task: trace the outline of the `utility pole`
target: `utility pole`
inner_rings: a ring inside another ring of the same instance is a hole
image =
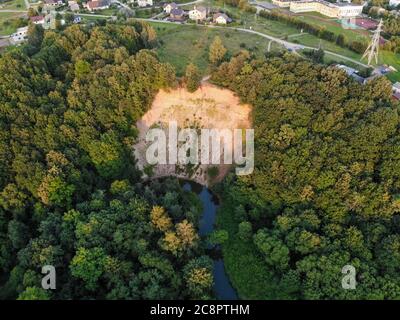
[[[383,20],[381,19],[376,29],[373,34],[372,39],[361,59],[361,60],[367,57],[368,64],[370,67],[373,58],[375,58],[376,65],[378,62],[379,44],[380,38],[380,34],[382,30],[383,24]]]

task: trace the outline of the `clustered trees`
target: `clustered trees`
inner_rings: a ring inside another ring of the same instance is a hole
[[[255,133],[255,169],[252,175],[227,179],[221,189],[224,193],[224,201],[232,210],[228,213],[230,221],[237,226],[231,230],[230,238],[240,237],[242,244],[233,248],[238,257],[250,253],[242,251],[244,243],[250,238],[249,246],[253,246],[271,280],[276,282],[275,297],[317,299],[350,299],[359,298],[398,299],[400,295],[400,218],[400,159],[399,104],[391,101],[391,83],[384,78],[378,78],[363,85],[358,84],[337,68],[315,65],[291,55],[270,57],[266,60],[252,60],[245,51],[224,63],[212,75],[213,82],[236,91],[243,101],[252,104]],[[343,290],[342,285],[342,269],[346,264],[356,267],[357,290]],[[236,268],[234,258],[227,266],[235,280],[247,270]],[[236,281],[240,293],[246,283]],[[259,298],[271,293],[264,292]]]
[[[150,49],[156,41],[154,31],[146,24],[128,20],[127,25],[109,24],[102,26],[71,26],[63,32],[47,32],[43,35],[37,28],[32,28],[28,45],[8,51],[0,59],[0,266],[3,275],[0,280],[0,297],[25,299],[118,298],[153,299],[207,298],[212,295],[212,260],[204,255],[204,248],[197,233],[200,206],[189,192],[184,192],[175,180],[156,181],[142,184],[140,171],[136,170],[131,148],[137,135],[136,121],[148,108],[156,92],[175,84],[175,73],[170,65],[160,63]],[[50,264],[57,270],[57,290],[47,292],[41,288],[41,267]]]
[[[350,40],[346,38],[341,34],[336,35],[336,34],[326,29],[325,27],[321,26],[312,25],[294,16],[292,16],[276,11],[271,11],[261,10],[259,13],[260,16],[273,20],[280,21],[299,29],[314,35],[322,39],[335,43],[340,46],[351,50],[358,53],[363,53],[367,47],[367,43],[354,40]]]

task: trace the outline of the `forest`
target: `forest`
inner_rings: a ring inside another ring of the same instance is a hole
[[[137,133],[135,122],[146,111],[157,91],[175,84],[175,72],[170,65],[160,63],[151,49],[156,41],[154,31],[146,24],[131,21],[126,25],[109,24],[104,26],[72,26],[61,32],[46,31],[34,25],[30,27],[28,44],[4,53],[0,59],[0,267],[0,298],[28,300],[39,299],[207,299],[212,297],[212,264],[197,233],[197,228],[201,206],[193,194],[182,190],[176,179],[143,183],[132,154],[132,145]],[[57,270],[57,290],[44,290],[41,286],[41,267],[52,264]]]
[[[199,236],[198,228],[201,204],[195,194],[184,190],[176,179],[143,181],[131,151],[137,136],[136,121],[148,110],[157,91],[178,85],[173,66],[160,62],[152,49],[158,45],[155,31],[147,24],[128,19],[124,25],[109,23],[103,25],[71,26],[62,31],[44,31],[32,24],[27,45],[4,52],[0,61],[0,299],[213,299],[213,263],[206,239]],[[259,60],[244,50],[230,58],[217,38],[210,51],[212,66],[211,82],[234,91],[244,102],[253,105],[252,119],[255,132],[255,169],[252,175],[238,177],[231,173],[212,190],[219,195],[222,204],[212,242],[221,244],[224,261],[232,283],[241,298],[267,299],[400,299],[400,165],[399,104],[391,100],[391,84],[384,78],[377,78],[364,85],[359,84],[335,67],[327,67],[287,53],[268,54]],[[57,270],[57,290],[45,290],[40,286],[42,265],[54,265]],[[343,290],[341,269],[351,264],[357,272],[357,290]],[[190,91],[197,90],[201,77],[196,66],[189,65],[185,77]]]
[[[288,54],[280,57],[267,57],[266,61],[253,59],[246,53],[241,53],[219,67],[213,74],[212,79],[214,83],[234,90],[244,102],[252,104],[255,135],[255,169],[252,175],[241,177],[230,176],[219,189],[224,195],[225,208],[221,212],[219,227],[230,231],[230,241],[224,244],[224,258],[231,279],[242,297],[257,299],[400,299],[400,215],[400,172],[399,103],[391,100],[391,83],[383,78],[377,78],[364,85],[358,84],[337,68],[318,65]],[[356,271],[356,290],[343,290],[342,285],[342,267],[352,265]]]

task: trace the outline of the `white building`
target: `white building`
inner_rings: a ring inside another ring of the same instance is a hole
[[[79,11],[80,8],[79,7],[78,3],[75,1],[68,1],[68,5],[70,10],[73,11]]]
[[[177,4],[173,2],[172,3],[168,3],[164,5],[164,11],[169,14],[171,13],[171,10],[178,8]]]
[[[206,19],[207,15],[207,9],[204,7],[198,7],[194,6],[194,9],[190,11],[189,12],[189,19],[197,21],[200,21]]]
[[[232,21],[233,20],[226,15],[227,14],[222,13],[218,13],[214,15],[213,18],[214,23],[221,24],[226,24]]]
[[[45,17],[43,16],[32,16],[34,17],[30,17],[30,21],[35,24],[41,24],[41,25],[45,23]]]
[[[389,6],[396,7],[400,5],[400,0],[390,0],[389,2]]]
[[[19,44],[27,40],[27,37],[28,27],[21,27],[23,28],[18,28],[17,31],[10,36],[10,42],[13,44]]]
[[[348,17],[354,17],[360,15],[362,12],[364,5],[360,4],[354,4],[345,2],[331,3],[324,0],[271,0],[274,4],[280,7],[288,7],[291,11],[296,13],[309,12],[317,12],[329,17],[337,18]]]
[[[138,6],[140,7],[153,6],[153,0],[138,0]]]

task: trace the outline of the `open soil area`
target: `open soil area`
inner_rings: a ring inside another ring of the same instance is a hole
[[[176,121],[178,128],[215,129],[244,129],[251,128],[251,107],[245,104],[241,104],[238,97],[231,91],[226,89],[222,89],[208,83],[203,83],[199,89],[192,93],[188,92],[185,88],[181,87],[168,91],[161,90],[156,96],[151,108],[137,123],[139,134],[138,140],[134,147],[135,156],[138,160],[138,165],[141,169],[149,166],[146,160],[146,151],[151,142],[146,142],[146,134],[149,128],[155,127],[164,128],[168,128],[168,124],[172,121]],[[208,185],[222,179],[230,169],[231,165],[210,165],[202,164],[189,166],[175,165],[166,164],[168,165],[156,165],[152,168],[150,176],[153,178],[168,176],[176,176],[182,178],[193,180],[204,185]],[[208,172],[210,166],[217,166],[219,170],[214,170],[214,174],[211,178]]]

